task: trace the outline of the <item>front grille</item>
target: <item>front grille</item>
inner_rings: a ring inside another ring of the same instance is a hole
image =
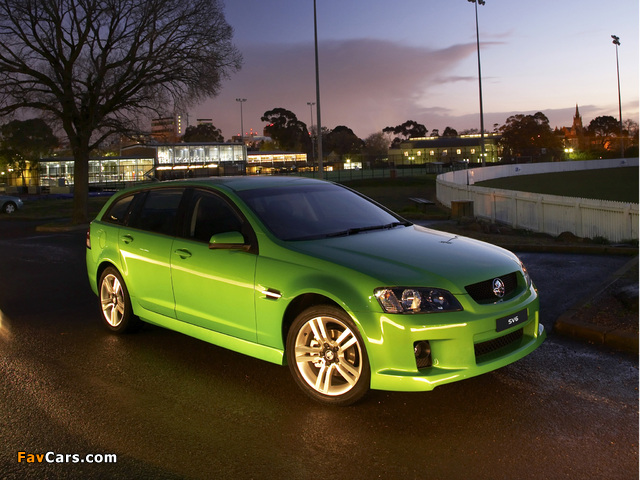
[[[466,286],[465,289],[475,302],[482,304],[485,303],[492,303],[501,299],[493,293],[493,282],[495,278],[499,278],[504,282],[505,288],[505,292],[503,298],[508,297],[517,289],[518,283],[517,271],[506,275],[490,279],[474,284]]]
[[[479,343],[474,345],[476,360],[477,362],[481,356],[487,355],[512,344],[513,343],[521,340],[523,336],[523,330],[522,328],[503,336],[492,340]]]

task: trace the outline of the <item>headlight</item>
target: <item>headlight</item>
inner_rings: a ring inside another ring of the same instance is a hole
[[[520,262],[527,288],[530,288],[532,284],[532,280],[530,276],[528,271],[522,262]]]
[[[441,289],[416,287],[406,288],[379,288],[374,291],[375,296],[386,313],[430,313],[459,311],[463,310],[462,306],[450,292]]]

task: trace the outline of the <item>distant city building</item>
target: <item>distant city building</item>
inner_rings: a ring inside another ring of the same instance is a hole
[[[274,151],[272,152],[264,151],[258,152],[247,152],[247,174],[268,174],[311,170],[311,166],[308,163],[306,153],[296,152],[286,152]]]
[[[182,115],[178,115],[154,119],[151,122],[151,137],[161,143],[173,143],[178,142],[184,133],[187,125]]]
[[[407,165],[417,165],[429,163],[440,163],[449,164],[461,162],[481,163],[481,134],[450,137],[431,137],[411,138],[400,143],[398,148],[389,149],[389,161],[397,166]],[[499,161],[498,141],[501,136],[497,134],[489,134],[485,133],[484,138],[485,156],[487,164]]]

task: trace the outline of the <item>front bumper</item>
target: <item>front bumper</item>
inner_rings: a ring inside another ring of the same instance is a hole
[[[437,386],[465,379],[495,370],[521,359],[537,348],[546,339],[546,333],[539,321],[539,302],[535,292],[532,288],[526,301],[511,302],[507,304],[499,304],[457,312],[439,314],[409,315],[370,314],[372,318],[357,318],[363,330],[371,368],[371,389],[403,391],[429,391]],[[414,351],[414,343],[428,340],[431,351],[431,366],[418,368]],[[527,321],[497,333],[496,320],[522,311],[527,310]]]

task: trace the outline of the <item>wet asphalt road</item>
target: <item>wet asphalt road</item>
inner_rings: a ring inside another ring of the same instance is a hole
[[[136,335],[111,336],[100,324],[97,300],[88,287],[84,265],[84,233],[37,234],[18,221],[0,221],[0,478],[157,478],[348,478],[513,479],[536,478],[638,478],[638,358],[554,336],[553,331],[540,349],[524,359],[500,370],[424,393],[373,392],[362,402],[349,408],[329,408],[312,403],[294,384],[287,369],[238,354],[150,325]],[[629,259],[575,255],[521,254],[540,291],[543,323],[549,331],[555,318]],[[18,451],[60,461],[67,454],[78,454],[76,463],[18,462]],[[86,454],[117,454],[117,463],[81,463]]]

